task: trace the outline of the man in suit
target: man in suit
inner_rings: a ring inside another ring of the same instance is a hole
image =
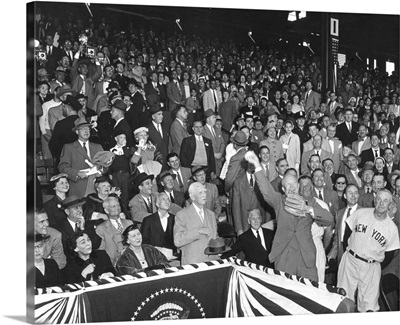
[[[317,133],[318,135],[318,125],[314,123],[310,123],[312,124],[308,124],[308,130],[310,137],[310,139],[303,144],[303,153],[309,151],[313,149],[313,138]],[[322,139],[322,143],[321,148],[329,152],[331,151],[330,146],[328,142],[328,139],[324,138],[326,139]]]
[[[145,172],[141,172],[135,179],[135,183],[134,188],[140,192],[130,200],[128,205],[131,215],[133,221],[141,223],[143,218],[154,213],[157,209],[155,204],[157,191],[153,191],[153,183],[154,175],[149,175]]]
[[[392,173],[395,169],[398,169],[398,167],[394,162],[394,150],[390,148],[385,148],[384,151],[384,156],[386,164],[385,166],[388,174]],[[385,172],[385,169],[384,170]]]
[[[115,126],[114,124],[113,134],[119,134],[124,133],[126,136],[126,143],[127,147],[133,147],[135,144],[132,133],[132,129],[131,129],[129,124],[125,118],[125,115],[127,110],[127,106],[121,99],[117,99],[112,106],[111,113],[111,118],[116,121]],[[117,144],[114,136],[112,136],[109,143],[112,148]]]
[[[359,175],[360,170],[359,172],[358,166],[361,160],[362,159],[354,154],[350,153],[347,157],[343,158],[343,168],[342,172],[346,177],[347,180],[349,184],[352,184],[356,185],[360,189],[363,185],[362,181]]]
[[[62,203],[62,207],[66,214],[67,218],[57,223],[56,228],[61,234],[62,241],[65,253],[69,252],[68,251],[66,245],[68,238],[78,231],[85,230],[88,234],[92,242],[92,246],[93,250],[97,249],[101,243],[101,239],[97,235],[94,228],[94,223],[91,222],[84,219],[82,206],[85,202],[85,200],[79,198],[75,195],[69,195]]]
[[[86,122],[85,118],[77,118],[74,123],[75,126],[71,129],[78,135],[78,140],[64,145],[62,151],[58,168],[61,173],[67,173],[70,185],[69,195],[75,194],[80,198],[84,197],[91,193],[95,193],[93,183],[88,183],[88,172],[84,170],[90,167],[86,162],[86,160],[90,162],[97,153],[104,150],[100,145],[95,143],[89,142],[91,124]],[[103,167],[97,166],[98,170],[97,175],[107,172],[107,168]]]
[[[175,108],[172,114],[176,117],[171,125],[170,129],[170,133],[169,152],[174,152],[180,155],[181,147],[183,139],[190,136],[188,132],[186,123],[187,121],[188,113],[184,105],[179,104]]]
[[[363,194],[359,196],[358,203],[360,205],[365,208],[374,207],[374,200],[378,191],[381,189],[385,188],[387,183],[383,174],[375,173],[372,179],[372,192]]]
[[[144,120],[144,115],[145,103],[143,95],[138,91],[139,83],[135,79],[131,78],[127,83],[128,90],[131,95],[131,101],[132,103],[128,109],[127,107],[127,113],[124,115],[129,124],[132,130],[135,130],[140,127],[148,123],[143,123],[145,119]],[[146,117],[147,119],[147,114]]]
[[[216,176],[215,160],[214,153],[211,140],[207,138],[202,136],[203,130],[203,123],[200,121],[195,121],[193,124],[194,135],[184,138],[182,142],[180,154],[180,159],[182,167],[190,168],[193,166],[207,166],[207,178],[211,178],[211,180],[215,180]]]
[[[289,165],[286,159],[285,158],[281,158],[276,161],[276,165],[277,177],[271,181],[271,185],[275,191],[279,193],[284,194],[282,187],[282,180],[288,168],[289,170]]]
[[[192,175],[191,170],[190,168],[183,167],[181,166],[179,157],[175,152],[171,152],[167,157],[167,163],[170,168],[169,171],[177,177],[174,180],[174,190],[179,191],[183,193],[186,193],[190,184],[189,183],[191,179]]]
[[[55,71],[56,68],[58,64],[57,60],[58,61],[62,54],[62,52],[59,48],[59,47],[54,45],[54,40],[52,35],[51,34],[47,34],[45,38],[45,41],[46,45],[44,49],[46,52],[47,56],[47,60],[45,66],[45,68],[49,71]]]
[[[278,175],[276,168],[276,163],[270,161],[270,150],[268,146],[264,145],[259,148],[259,159],[260,157],[262,167],[265,174],[270,181],[273,181]]]
[[[95,70],[93,74],[89,73],[89,65],[93,63],[87,60],[78,62],[77,56],[80,52],[80,50],[76,53],[71,69],[71,83],[72,89],[76,91],[77,93],[81,93],[88,97],[88,107],[92,109],[95,99],[95,95],[94,88],[95,84],[101,76],[102,72],[100,67],[100,63],[97,57],[95,59]]]
[[[221,256],[222,259],[234,256],[240,252],[244,253],[246,261],[271,268],[274,268],[273,263],[270,262],[269,258],[269,254],[271,251],[274,234],[272,230],[263,228],[261,227],[262,221],[261,212],[257,209],[253,209],[249,211],[249,216],[247,221],[250,226],[250,228],[241,234],[238,240],[233,245],[231,250]]]
[[[192,169],[192,176],[194,181],[199,183],[203,185],[206,189],[206,200],[205,207],[210,210],[213,211],[217,220],[221,213],[222,208],[219,196],[218,189],[216,185],[212,183],[206,182],[206,175],[207,167],[203,166],[194,166]],[[188,201],[190,202],[190,198]]]
[[[338,138],[342,143],[344,145],[351,145],[355,141],[357,141],[358,135],[358,129],[359,125],[357,122],[353,122],[353,110],[350,108],[346,108],[344,114],[345,112],[345,121],[337,126],[337,132]]]
[[[121,88],[121,91],[127,90],[128,88],[129,76],[128,78],[125,74],[124,76],[125,68],[125,63],[118,59],[118,60],[113,63],[115,73],[113,78],[112,79],[113,81],[117,81]]]
[[[249,216],[249,211],[253,209],[259,209],[263,224],[272,219],[270,210],[267,214],[268,207],[265,202],[259,189],[255,181],[254,173],[255,167],[244,159],[241,163],[245,172],[234,181],[232,192],[232,206],[233,224],[236,232],[239,236],[244,232],[248,230],[250,226],[247,220]]]
[[[275,269],[292,274],[310,279],[318,282],[318,276],[316,266],[316,249],[311,236],[311,226],[315,219],[321,225],[329,225],[334,221],[332,215],[326,210],[322,208],[317,204],[313,206],[307,206],[307,213],[299,211],[295,213],[303,213],[305,217],[300,218],[285,209],[286,203],[285,196],[275,191],[263,172],[259,161],[256,155],[251,151],[246,155],[245,159],[256,167],[255,172],[255,178],[265,201],[276,211],[277,223],[277,229],[269,256],[270,262],[274,263]],[[299,187],[297,177],[293,175],[287,174],[283,181],[283,189],[285,194],[298,194]],[[302,203],[306,206],[304,201],[300,199]]]
[[[332,122],[336,121],[335,114],[336,110],[338,107],[342,107],[343,106],[336,101],[337,97],[335,92],[331,91],[329,95],[329,100],[327,104],[327,107],[326,114],[328,114],[330,118],[331,123]]]
[[[158,81],[158,74],[156,71],[152,71],[150,75],[149,81],[145,84],[144,88],[146,99],[149,105],[159,104],[160,108],[164,106],[164,102],[166,98],[166,94],[164,88],[165,87],[160,87],[160,85]]]
[[[367,135],[367,131],[368,131],[365,125],[361,124],[358,129],[358,140],[357,140],[352,143],[352,149],[356,155],[360,156],[363,151],[371,148],[371,143],[370,139]]]
[[[393,161],[396,166],[399,163],[400,159],[400,150],[396,144],[396,133],[394,132],[389,132],[388,135],[388,142],[385,144],[381,145],[381,148],[384,149],[389,148],[393,149],[393,155],[394,153]]]
[[[338,174],[338,171],[342,155],[342,144],[340,140],[335,136],[336,134],[336,126],[332,124],[327,127],[327,138],[330,150],[330,152],[332,155],[332,160],[334,163],[334,172]],[[321,161],[325,160],[321,158]]]
[[[322,161],[327,158],[329,158],[333,159],[333,154],[321,148],[323,139],[321,135],[317,134],[312,138],[313,142],[313,149],[308,151],[304,151],[302,155],[301,164],[301,174],[306,174],[308,171],[308,162],[311,155],[316,154],[320,157],[320,161]]]
[[[171,249],[175,253],[177,252],[177,248],[174,244],[173,234],[174,222],[175,215],[169,213],[168,211],[171,205],[171,202],[167,193],[162,192],[157,195],[156,200],[156,205],[158,210],[154,213],[144,218],[140,229],[143,239],[142,243],[164,248]]]
[[[358,204],[359,195],[359,191],[357,186],[353,184],[349,184],[345,190],[344,197],[347,203],[346,207],[338,211],[335,216],[335,230],[334,234],[333,243],[330,251],[327,255],[327,262],[332,259],[336,259],[337,266],[339,265],[342,256],[344,252],[343,243],[346,225],[345,220],[352,214],[359,209],[363,207]],[[331,225],[330,228],[334,228]]]
[[[165,170],[159,174],[158,179],[160,192],[166,193],[170,199],[172,207],[170,210],[171,213],[175,215],[177,211],[184,207],[185,201],[185,197],[183,192],[174,189],[174,182],[177,177],[178,176],[169,170]]]
[[[123,241],[122,232],[130,225],[134,223],[131,220],[120,218],[121,208],[117,197],[110,196],[104,200],[103,205],[104,210],[107,214],[109,218],[107,221],[105,221],[96,227],[96,231],[97,235],[101,238],[101,243],[99,247],[100,250],[105,250],[109,256],[112,263],[114,267],[120,255],[124,248]]]
[[[188,207],[183,209],[177,213],[175,217],[174,234],[174,245],[180,249],[182,253],[181,264],[184,265],[194,263],[199,263],[211,260],[215,260],[219,258],[218,255],[207,255],[203,252],[207,247],[210,239],[215,239],[217,236],[217,225],[214,212],[211,211],[204,207],[206,203],[206,188],[198,182],[193,182],[189,188],[189,195],[193,203]]]
[[[167,102],[168,104],[168,111],[172,112],[173,111],[174,111],[177,106],[178,105],[182,105],[184,101],[184,90],[182,85],[179,81],[178,79],[178,75],[176,70],[172,70],[171,73],[171,81],[167,83],[166,88],[166,92],[168,100]]]
[[[362,171],[359,172],[358,176],[361,178],[363,185],[359,190],[359,195],[362,195],[368,193],[372,193],[372,181],[375,171],[373,165],[369,164],[365,164],[362,170]]]
[[[223,138],[221,129],[215,127],[216,119],[216,113],[210,109],[205,112],[206,123],[203,128],[202,135],[207,138],[211,140],[214,153],[215,162],[216,176],[219,176],[223,163],[224,158],[223,156],[225,149],[225,143]]]
[[[97,82],[96,81],[95,88],[95,99],[97,99],[102,96],[107,94],[109,85],[112,81],[111,79],[114,73],[114,69],[112,65],[107,65],[104,67],[103,74],[103,78]],[[94,109],[97,107],[91,107]]]
[[[203,97],[203,108],[205,112],[209,109],[214,110],[212,111],[217,112],[220,104],[221,104],[222,100],[222,95],[220,90],[216,89],[216,80],[211,78],[210,83],[210,88],[204,92]]]
[[[79,118],[78,112],[82,107],[78,100],[71,95],[67,95],[61,107],[63,112],[67,117],[61,120],[56,122],[55,126],[49,141],[49,149],[54,160],[55,166],[58,166],[62,150],[65,144],[73,142],[77,139],[77,134],[72,130],[75,125],[75,121]]]
[[[149,111],[152,121],[146,126],[148,130],[149,139],[156,147],[161,153],[163,157],[163,160],[166,164],[167,160],[169,141],[169,131],[163,123],[164,113],[161,109],[160,104],[155,104],[149,107]]]
[[[329,207],[330,211],[334,216],[339,209],[339,198],[337,192],[326,188],[325,179],[323,171],[319,167],[313,171],[311,175],[314,189],[313,187],[312,196],[318,198],[326,203]]]
[[[312,90],[313,86],[311,80],[307,80],[306,83],[306,91],[302,94],[301,99],[304,100],[304,109],[307,115],[312,109],[317,110],[318,110],[320,106],[321,97],[319,93]]]
[[[380,147],[379,140],[379,136],[377,133],[373,133],[370,138],[371,142],[371,148],[362,151],[360,155],[361,160],[360,167],[363,167],[367,161],[369,161],[374,162],[376,157],[383,157],[384,153],[384,152]]]
[[[60,232],[54,228],[50,227],[49,226],[48,216],[46,212],[43,208],[36,208],[34,215],[34,229],[35,235],[50,236],[50,237],[45,243],[43,258],[51,258],[55,260],[60,270],[66,266],[66,257],[64,253],[63,245],[62,240],[62,236]]]

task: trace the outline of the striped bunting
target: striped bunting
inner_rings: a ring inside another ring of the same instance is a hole
[[[239,266],[243,262],[238,259],[233,267],[234,269],[231,275],[226,308],[226,317],[241,317],[279,315],[303,315],[327,313],[334,313],[341,301],[346,298],[338,294],[333,294],[324,288],[317,289],[311,281],[302,278],[298,279],[292,279],[287,275],[282,276],[281,272],[269,269],[260,274],[260,266]]]

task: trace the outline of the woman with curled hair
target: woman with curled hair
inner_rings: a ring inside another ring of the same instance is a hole
[[[158,249],[153,246],[145,244],[142,244],[142,235],[136,224],[132,224],[126,228],[122,234],[123,238],[123,244],[127,246],[122,253],[117,262],[116,265],[119,275],[124,275],[128,274],[131,275],[138,272],[151,270],[154,269],[162,269],[170,266],[166,257]]]
[[[87,232],[83,231],[79,231],[67,239],[66,245],[69,252],[73,257],[69,259],[65,268],[65,283],[74,283],[92,280],[96,280],[115,276],[117,273],[112,265],[109,255],[103,250],[92,250],[92,243]]]

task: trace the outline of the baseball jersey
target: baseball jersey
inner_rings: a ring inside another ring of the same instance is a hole
[[[355,211],[346,221],[352,231],[348,244],[350,249],[360,256],[366,259],[372,259],[381,262],[384,260],[385,252],[395,250],[400,248],[400,241],[397,227],[388,215],[384,220],[379,220],[374,217],[374,208],[363,208]]]

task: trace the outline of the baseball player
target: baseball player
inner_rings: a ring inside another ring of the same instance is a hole
[[[387,189],[382,189],[378,191],[374,200],[375,208],[364,208],[356,210],[346,221],[348,226],[347,235],[351,229],[351,234],[348,240],[348,245],[339,265],[338,276],[338,286],[345,289],[349,298],[354,300],[355,291],[358,289],[357,306],[359,312],[374,311],[379,311],[378,301],[381,272],[381,262],[383,267],[387,265],[393,257],[394,251],[400,248],[399,234],[396,226],[389,216],[389,213],[393,213],[391,205],[392,199],[392,195]],[[346,237],[343,244],[346,244]]]

